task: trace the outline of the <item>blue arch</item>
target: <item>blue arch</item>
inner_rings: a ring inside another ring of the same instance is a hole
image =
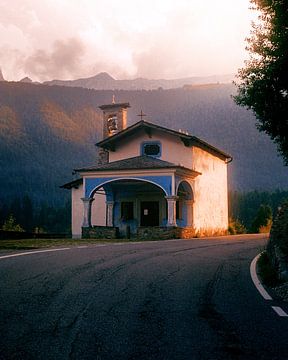
[[[189,199],[186,200],[194,200],[194,196],[193,189],[191,185],[188,181],[184,180],[180,180],[177,185],[176,190],[176,195],[178,195],[178,191],[180,186],[182,185],[184,189],[185,190],[186,190],[189,195],[188,194]]]
[[[100,188],[107,184],[120,180],[132,180],[152,183],[156,186],[161,188],[164,192],[166,196],[172,196],[172,176],[165,175],[163,176],[140,176],[142,177],[137,176],[133,177],[129,176],[112,177],[90,178],[85,178],[85,197],[92,197],[96,190]]]

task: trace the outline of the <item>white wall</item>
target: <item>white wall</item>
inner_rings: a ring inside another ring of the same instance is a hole
[[[84,210],[82,198],[83,198],[83,185],[79,185],[78,189],[72,188],[71,195],[72,193],[72,238],[81,238],[82,233],[83,213]],[[106,226],[106,195],[95,194],[94,199],[92,203],[91,220],[91,224],[93,225]]]
[[[83,212],[83,203],[81,199],[83,196],[83,185],[80,185],[77,189],[72,187],[71,191],[72,203],[72,237],[75,238],[81,238],[82,232]]]
[[[199,176],[194,180],[193,191],[194,189],[194,199],[193,218],[194,226],[198,231],[205,230],[207,235],[216,231],[225,231],[228,227],[228,205],[227,182],[227,164],[222,160],[197,147],[193,147],[193,168],[203,174]]]
[[[106,226],[106,196],[101,194],[95,194],[94,196],[94,200],[92,203],[91,223],[92,227],[93,225],[102,226]]]
[[[109,154],[109,162],[111,162],[141,155],[140,148],[142,142],[147,141],[160,141],[162,145],[162,155],[160,159],[174,163],[178,166],[180,164],[188,168],[192,168],[192,151],[191,147],[186,147],[183,143],[179,137],[178,137],[152,130],[152,136],[150,137],[143,131],[135,135],[131,136],[127,142],[124,141],[120,144],[118,144],[114,152],[110,151]]]

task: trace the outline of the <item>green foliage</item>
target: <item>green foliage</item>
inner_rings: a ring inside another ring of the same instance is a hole
[[[229,219],[229,225],[228,230],[229,234],[233,235],[240,234],[245,234],[247,231],[245,227],[238,219],[234,220],[233,219]]]
[[[274,141],[277,145],[280,153],[284,157],[284,161],[288,166],[288,123],[287,119],[288,107],[288,49],[287,45],[288,41],[288,5],[287,1],[279,0],[250,0],[254,6],[254,10],[260,11],[258,22],[253,25],[247,48],[250,54],[250,59],[246,63],[246,67],[240,70],[238,74],[241,82],[238,87],[238,94],[235,98],[236,104],[252,109],[258,121],[257,126],[259,130],[267,133]]]
[[[271,227],[272,221],[272,210],[270,206],[261,204],[252,223],[251,230],[251,232],[255,233],[264,232],[264,229],[269,229],[269,224]]]
[[[45,233],[71,233],[71,208],[70,201],[66,201],[63,206],[55,205],[49,205],[46,203],[42,203],[36,207],[36,203],[28,196],[26,195],[22,198],[16,198],[9,204],[0,202],[0,227],[5,223],[6,219],[10,217],[11,214],[16,223],[20,225],[20,227],[28,232]]]
[[[244,225],[248,232],[255,232],[254,227],[252,230],[253,223],[256,218],[261,205],[265,207],[267,206],[271,208],[273,214],[276,214],[278,207],[286,200],[288,200],[288,191],[283,191],[278,190],[271,192],[267,191],[259,192],[261,191],[243,192],[229,192],[229,214],[232,219],[237,219]],[[264,231],[264,229],[260,229],[260,231]]]
[[[7,231],[11,231],[24,232],[24,229],[18,224],[17,224],[15,219],[13,215],[11,214],[4,223],[2,227],[2,230]]]
[[[270,243],[274,245],[272,246],[277,246],[282,250],[285,255],[288,255],[288,202],[286,202],[280,207],[275,217],[274,216],[273,224],[271,230]]]
[[[272,266],[271,262],[267,254],[267,252],[263,252],[260,257],[257,263],[257,269],[259,273],[261,279],[265,285],[272,287],[273,287],[279,284],[278,275],[276,269]]]

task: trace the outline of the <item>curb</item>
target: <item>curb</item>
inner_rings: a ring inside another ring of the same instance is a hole
[[[265,300],[273,300],[273,299],[268,293],[263,286],[261,282],[258,277],[256,268],[258,259],[259,259],[262,254],[263,253],[260,253],[253,259],[250,265],[250,274],[253,282],[255,286],[261,295]]]
[[[262,284],[257,275],[256,266],[257,268],[257,262],[260,257],[263,253],[260,253],[253,259],[250,265],[250,272],[251,278],[255,286],[261,295],[264,299],[269,301],[274,300],[265,289]],[[271,307],[276,314],[280,317],[288,317],[288,313],[285,312],[281,307],[277,306],[272,306],[271,304]]]

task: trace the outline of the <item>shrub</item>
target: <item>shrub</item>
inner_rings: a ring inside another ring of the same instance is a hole
[[[4,223],[2,227],[2,230],[7,231],[11,231],[24,232],[24,229],[18,224],[17,224],[13,215],[10,215],[6,220]]]
[[[233,235],[238,234],[243,234],[247,232],[245,227],[238,219],[234,220],[235,219],[229,219],[229,225],[228,230],[229,234]]]

